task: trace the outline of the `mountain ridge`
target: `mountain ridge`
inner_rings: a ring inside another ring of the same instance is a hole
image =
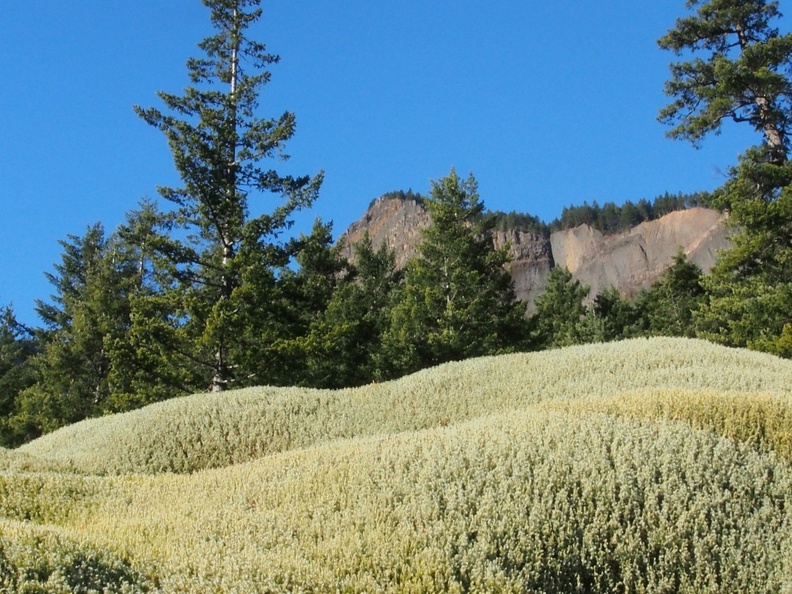
[[[507,246],[512,259],[507,267],[512,276],[518,298],[526,302],[530,311],[535,300],[544,290],[550,270],[556,266],[565,266],[575,279],[590,287],[590,298],[609,287],[615,287],[624,296],[631,297],[659,280],[680,250],[706,274],[714,265],[718,252],[730,245],[725,214],[701,206],[672,212],[654,220],[643,222],[622,233],[605,234],[587,224],[546,234],[511,229],[491,231],[495,248]],[[431,217],[419,200],[386,196],[374,200],[361,218],[354,222],[340,237],[345,258],[353,259],[355,245],[368,233],[375,249],[384,243],[395,253],[397,267],[403,267],[416,253],[422,237],[422,230],[429,226]]]

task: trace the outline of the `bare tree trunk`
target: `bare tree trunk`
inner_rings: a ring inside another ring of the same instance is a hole
[[[232,33],[232,48],[230,69],[229,116],[231,123],[232,136],[228,139],[227,152],[230,160],[226,165],[226,184],[227,200],[231,205],[237,199],[236,192],[236,166],[237,90],[239,39],[237,34],[238,22],[238,11],[234,8],[234,23]],[[235,253],[233,241],[228,228],[221,228],[220,233],[223,251],[221,281],[221,299],[226,300],[231,298],[234,288],[233,270],[230,270]],[[231,367],[226,351],[224,338],[221,334],[220,341],[215,352],[214,374],[211,387],[212,392],[221,392],[226,390],[232,378]]]

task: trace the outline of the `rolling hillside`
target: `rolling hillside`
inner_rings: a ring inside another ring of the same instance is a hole
[[[0,456],[0,591],[113,592],[469,592],[788,592],[792,586],[792,393],[792,362],[699,341],[662,338],[487,358],[448,364],[392,382],[343,391],[255,388],[217,396],[197,395],[158,404],[134,412],[78,423]]]

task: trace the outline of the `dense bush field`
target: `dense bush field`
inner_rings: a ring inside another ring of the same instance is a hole
[[[792,362],[686,339],[640,340],[452,363],[393,382],[338,392],[259,388],[213,396],[198,395],[68,427],[0,457],[0,591],[61,592],[792,592],[792,429]]]

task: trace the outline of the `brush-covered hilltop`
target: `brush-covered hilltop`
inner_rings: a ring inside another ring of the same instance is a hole
[[[514,282],[517,297],[530,305],[544,290],[549,272],[555,266],[565,267],[576,280],[589,287],[592,297],[613,286],[625,297],[634,297],[641,289],[647,289],[660,280],[680,251],[706,274],[716,263],[718,252],[730,246],[724,215],[715,210],[699,206],[675,209],[655,219],[620,226],[613,230],[599,230],[595,224],[583,223],[558,229],[562,224],[544,225],[535,220],[529,225],[507,221],[504,213],[494,213],[489,216],[503,216],[504,221],[492,231],[492,242],[496,249],[507,246],[512,260],[507,266]],[[411,193],[393,192],[374,200],[361,218],[350,226],[341,236],[345,257],[354,258],[354,246],[368,234],[375,248],[384,245],[395,252],[397,266],[403,266],[415,256],[422,239],[422,232],[432,223],[420,196]]]
[[[390,382],[337,391],[265,387],[179,398],[126,413],[76,423],[0,456],[0,589],[15,592],[594,592],[781,592],[792,583],[792,439],[791,362],[768,355],[679,338],[656,338],[475,359],[442,365]]]

